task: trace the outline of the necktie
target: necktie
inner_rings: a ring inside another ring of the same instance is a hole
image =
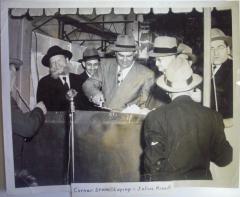
[[[63,86],[64,84],[64,88],[66,91],[70,89],[69,88],[68,84],[66,80],[66,77],[63,77],[64,82]]]

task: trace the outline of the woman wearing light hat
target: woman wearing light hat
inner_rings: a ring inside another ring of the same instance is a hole
[[[157,85],[164,90],[169,93],[172,100],[170,104],[165,105],[149,113],[144,122],[144,138],[146,146],[144,149],[144,175],[145,180],[154,181],[179,180],[190,180],[213,179],[209,168],[210,162],[214,162],[217,166],[227,166],[232,160],[232,148],[226,139],[224,132],[224,127],[222,118],[220,114],[195,102],[191,99],[191,95],[195,87],[201,83],[202,79],[199,75],[193,73],[191,67],[186,59],[178,56],[169,66],[166,70],[166,74],[157,79]]]

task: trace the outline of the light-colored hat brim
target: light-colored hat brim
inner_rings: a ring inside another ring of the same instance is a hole
[[[114,45],[111,47],[109,48],[113,51],[120,52],[133,52],[139,49],[137,48],[139,47],[131,48],[117,47]]]
[[[212,38],[211,37],[211,41],[219,40],[223,40],[226,41],[229,46],[232,46],[232,38],[229,36],[220,36]]]
[[[164,75],[161,75],[156,81],[156,83],[159,87],[168,92],[184,92],[190,90],[194,88],[202,82],[202,77],[196,74],[194,74],[192,75],[193,79],[192,83],[185,87],[179,88],[175,88],[171,87],[166,84],[164,79]]]
[[[150,51],[149,52],[149,56],[152,57],[162,57],[174,55],[177,55],[183,51],[181,50],[177,50],[177,52],[175,53],[157,53],[153,52],[153,50],[152,50]]]

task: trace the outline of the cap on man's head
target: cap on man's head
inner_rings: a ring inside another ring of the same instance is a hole
[[[17,71],[20,67],[21,66],[23,65],[23,61],[17,58],[10,58],[9,65],[11,65],[9,66],[14,65],[16,69]]]
[[[194,74],[189,63],[185,58],[179,56],[173,60],[170,64],[166,70],[166,73],[162,75],[158,78],[156,82],[159,87],[167,91],[168,92],[182,92],[190,90],[194,88],[202,82],[202,77],[196,74]]]
[[[78,61],[80,62],[85,61],[85,62],[90,60],[97,59],[99,62],[100,58],[100,57],[98,53],[97,49],[88,47],[88,49],[87,47],[83,53],[83,59]]]
[[[111,48],[113,51],[120,52],[133,52],[137,50],[138,48],[135,41],[134,36],[130,35],[118,35],[116,42],[115,42],[113,47]]]
[[[217,28],[212,28],[211,31],[211,41],[220,40],[222,40],[226,42],[228,46],[232,47],[230,46],[232,46],[232,41],[231,37],[226,35],[223,31]]]
[[[69,59],[73,58],[72,57],[72,53],[70,51],[62,49],[62,48],[56,45],[55,45],[51,47],[50,47],[47,52],[47,53],[42,59],[42,64],[47,67],[51,66],[50,65],[50,61],[49,63],[50,58],[56,55],[63,55]]]
[[[155,38],[153,46],[153,51],[152,49],[149,53],[149,56],[154,57],[158,57],[169,56],[177,54],[181,52],[180,50],[179,52],[177,40],[175,37],[163,36],[159,36]]]

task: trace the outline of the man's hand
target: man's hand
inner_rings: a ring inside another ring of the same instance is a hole
[[[141,108],[135,104],[131,105],[122,110],[122,113],[126,113],[139,114],[146,115],[152,110],[150,110],[146,108]]]
[[[103,107],[105,99],[104,101],[104,97],[102,93],[99,93],[95,95],[91,97],[90,96],[90,101],[97,105],[98,106]]]
[[[40,103],[37,103],[35,107],[36,107],[40,108],[43,112],[44,115],[46,115],[47,111],[46,107],[42,101],[38,102]]]

